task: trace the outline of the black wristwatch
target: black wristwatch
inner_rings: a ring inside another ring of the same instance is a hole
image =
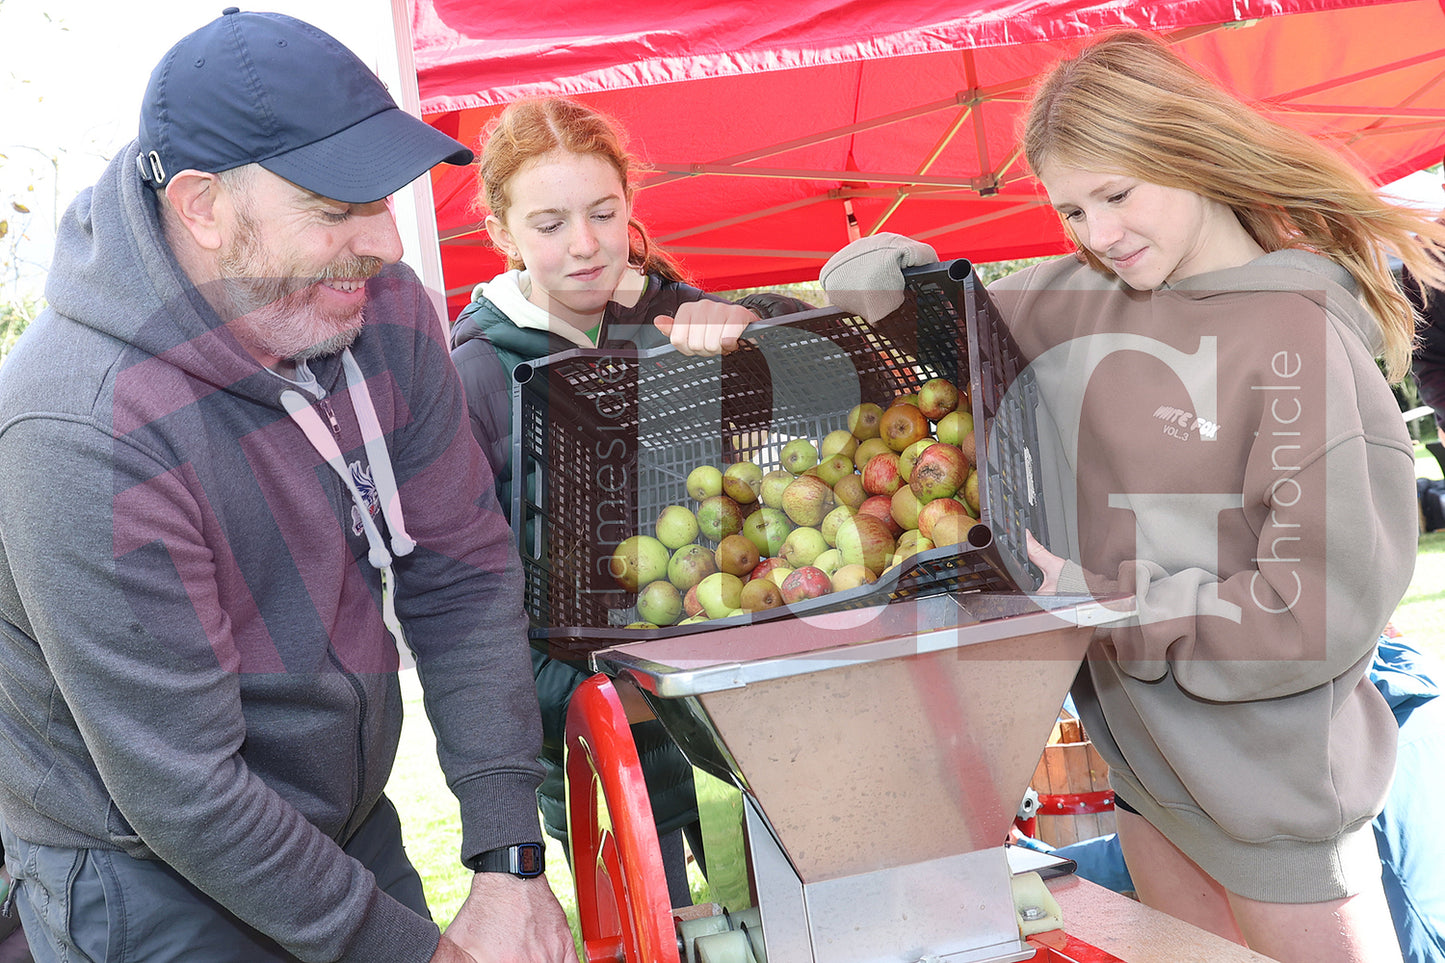
[[[509,873],[521,878],[531,878],[542,875],[545,870],[545,856],[543,844],[538,842],[528,842],[501,848],[485,851],[464,861],[465,865],[474,872]]]

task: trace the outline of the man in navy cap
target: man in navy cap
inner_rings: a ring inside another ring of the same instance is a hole
[[[428,295],[404,265],[389,196],[438,163],[468,164],[471,151],[399,109],[372,72],[329,35],[287,16],[231,10],[178,43],[155,69],[143,102],[139,137],[70,208],[60,230],[43,312],[0,372],[0,827],[17,907],[37,960],[336,961],[576,960],[566,920],[544,877],[536,803],[540,734],[515,552],[486,465],[467,428],[465,402]],[[460,802],[463,863],[474,872],[470,895],[444,936],[429,918],[419,879],[403,851],[397,813],[383,793],[398,746],[402,707],[397,671],[415,661],[448,783]]]

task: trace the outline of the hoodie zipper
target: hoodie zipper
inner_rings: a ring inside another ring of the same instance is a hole
[[[328,399],[324,397],[317,400],[322,410],[333,434],[336,438],[340,438],[341,434],[341,427],[333,409]]]

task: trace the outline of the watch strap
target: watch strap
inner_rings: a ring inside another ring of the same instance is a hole
[[[536,842],[529,842],[485,851],[465,861],[466,866],[474,872],[508,873],[523,878],[532,878],[543,874],[545,870],[545,853],[543,844]]]

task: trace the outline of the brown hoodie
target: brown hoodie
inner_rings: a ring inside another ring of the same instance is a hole
[[[1283,250],[1153,292],[1136,292],[1071,258],[1050,261],[996,282],[989,291],[1039,377],[1042,433],[1058,444],[1044,489],[1050,500],[1050,549],[1070,559],[1060,591],[1134,592],[1140,614],[1096,643],[1074,693],[1086,725],[1110,765],[1118,794],[1232,892],[1264,901],[1311,902],[1348,896],[1360,873],[1379,872],[1368,824],[1383,803],[1393,770],[1396,729],[1390,710],[1366,676],[1378,635],[1411,580],[1417,547],[1413,452],[1397,405],[1374,360],[1380,341],[1377,323],[1358,301],[1350,275],[1325,257]]]

